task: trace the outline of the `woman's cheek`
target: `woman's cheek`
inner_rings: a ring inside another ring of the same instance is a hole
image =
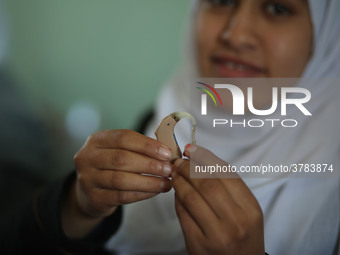
[[[301,70],[303,67],[300,60],[301,57],[299,52],[300,50],[296,47],[296,43],[292,40],[282,40],[278,37],[268,38],[266,45],[267,45],[266,49],[267,49],[265,54],[267,62],[269,73],[269,77],[274,77],[278,78],[283,77],[297,77],[301,74]]]
[[[296,25],[302,29],[295,29],[295,32],[292,32],[290,28],[287,32],[284,30],[276,33],[272,33],[273,36],[267,38],[266,42],[267,54],[267,58],[270,62],[269,66],[272,72],[271,73],[273,77],[300,77],[310,58],[312,49],[312,34],[309,27],[302,26]],[[284,35],[286,36],[279,36]]]

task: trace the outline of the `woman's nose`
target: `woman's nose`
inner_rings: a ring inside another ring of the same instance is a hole
[[[235,50],[252,50],[256,48],[257,43],[258,39],[257,22],[255,16],[251,12],[251,11],[246,8],[239,7],[239,8],[235,10],[231,17],[228,21],[224,30],[221,35],[221,39],[223,43]]]

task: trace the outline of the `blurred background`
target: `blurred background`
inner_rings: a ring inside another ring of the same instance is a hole
[[[153,105],[160,87],[172,74],[180,60],[189,9],[190,0],[56,0],[3,0],[3,8],[7,17],[9,32],[9,45],[7,56],[6,69],[27,100],[34,113],[45,122],[53,137],[57,158],[58,169],[68,169],[73,167],[73,155],[82,145],[89,134],[101,129],[134,128],[142,115]]]

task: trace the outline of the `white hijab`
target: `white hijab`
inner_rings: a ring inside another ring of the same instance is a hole
[[[339,84],[332,82],[321,83],[314,82],[308,87],[314,99],[309,108],[313,115],[312,123],[308,118],[299,123],[300,128],[288,129],[262,129],[258,131],[245,132],[241,129],[235,129],[227,134],[212,133],[207,124],[199,121],[199,107],[189,108],[189,88],[197,74],[193,60],[192,43],[190,38],[183,67],[179,72],[162,90],[157,103],[155,118],[149,126],[146,134],[152,137],[160,121],[172,111],[189,111],[198,119],[197,142],[212,151],[220,157],[233,165],[255,165],[265,162],[276,164],[312,162],[319,163],[332,163],[335,167],[335,171],[339,172],[340,124]],[[340,199],[339,178],[250,178],[242,177],[258,200],[264,213],[265,229],[265,245],[267,253],[276,255],[297,254],[307,255],[333,254],[339,232]],[[107,247],[116,251],[120,254],[185,254],[185,245],[182,232],[174,208],[174,195],[172,191],[148,200],[124,206],[123,222],[118,232],[107,243]],[[303,78],[336,78],[340,76],[340,0],[309,0],[314,30],[314,53],[303,74]],[[189,142],[188,127],[181,126],[176,129],[176,137],[181,145]],[[198,1],[194,1],[193,15]],[[293,118],[295,113],[291,112],[289,116]]]

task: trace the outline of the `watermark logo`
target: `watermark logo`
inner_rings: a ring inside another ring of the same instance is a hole
[[[248,86],[245,94],[238,86],[231,84],[214,84],[214,86],[201,82],[196,82],[199,84],[204,86],[206,88],[200,87],[195,87],[205,92],[201,97],[201,115],[207,115],[208,111],[207,100],[207,95],[209,95],[213,101],[216,108],[217,105],[217,101],[215,97],[217,98],[221,106],[224,106],[220,95],[224,90],[232,95],[232,115],[237,116],[245,115],[245,106],[247,106],[250,113],[257,116],[269,116],[278,110],[280,106],[280,116],[287,116],[287,106],[294,107],[306,116],[312,116],[311,112],[306,108],[305,104],[311,100],[311,95],[310,91],[304,88],[296,87],[272,87],[272,103],[270,107],[266,109],[255,109],[254,103],[253,88]],[[243,126],[258,127],[262,127],[266,122],[271,123],[272,127],[274,127],[276,122],[280,121],[283,127],[295,127],[299,123],[293,119],[289,119],[281,121],[280,119],[261,119],[249,119],[246,124],[246,120],[240,123],[232,120],[220,119],[214,119],[213,126],[220,125],[224,125],[228,123],[242,124]],[[219,90],[220,94],[216,91],[217,89]],[[280,91],[280,97],[278,96]]]
[[[201,87],[196,87],[199,89],[205,92],[206,94],[202,94],[201,97],[201,113],[202,115],[206,115],[207,113],[207,95],[208,94],[211,97],[213,101],[215,106],[217,106],[217,103],[214,97],[210,91],[206,89]],[[202,85],[206,87],[212,91],[218,99],[221,106],[223,106],[223,104],[219,94],[218,93],[213,87],[208,84],[201,82],[197,82],[197,83]]]

